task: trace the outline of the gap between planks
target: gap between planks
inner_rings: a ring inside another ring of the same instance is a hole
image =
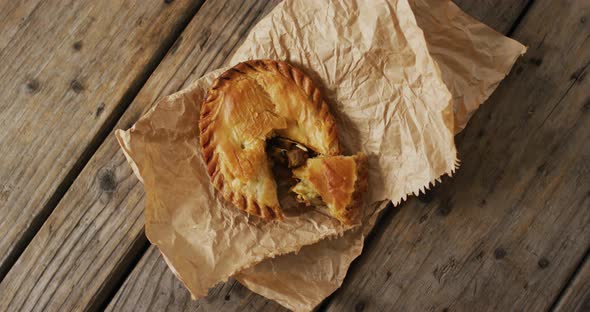
[[[573,271],[567,282],[556,297],[549,311],[562,311],[566,312],[575,310],[580,312],[585,311],[590,308],[590,245],[583,257],[582,257],[577,266]]]
[[[0,301],[0,309],[25,309],[72,310],[101,307],[113,290],[108,285],[114,286],[121,278],[112,275],[122,273],[120,268],[129,267],[130,261],[142,246],[137,240],[146,241],[143,232],[143,188],[131,172],[113,136],[108,136],[91,159],[3,281],[0,285],[0,292],[4,292],[7,300]],[[220,67],[259,17],[270,10],[277,3],[262,0],[241,2],[225,1],[207,1],[188,25],[191,30],[183,33],[135,98],[118,122],[116,128],[128,128],[162,96],[172,93],[211,70]],[[218,16],[220,11],[224,11],[224,15]]]
[[[392,220],[397,214],[407,204],[407,200],[396,207],[389,205],[379,217],[375,225],[365,240],[363,249],[370,248],[376,241],[375,237],[378,230],[391,224]],[[529,0],[524,6],[513,22],[505,33],[506,36],[511,37],[512,35],[521,24],[523,20],[531,8],[535,0]],[[427,204],[432,200],[431,196],[439,186],[441,184],[449,177],[444,176],[442,182],[435,184],[435,186],[425,194],[421,194],[418,198],[420,202]],[[340,289],[338,289],[323,301],[322,304],[318,306],[318,311],[326,311],[334,299],[338,294]],[[360,261],[365,253],[361,253],[351,264],[347,276],[352,272],[358,270],[362,265]],[[363,307],[355,307],[356,310],[363,310]],[[343,284],[347,281],[346,277]]]
[[[529,107],[528,118],[533,118],[541,124],[539,128],[543,126],[556,109],[562,101],[564,99],[573,97],[575,99],[580,97],[579,92],[582,87],[578,84],[581,84],[585,73],[587,68],[587,63],[579,68],[579,64],[574,67],[565,69],[565,66],[562,71],[558,72],[560,76],[564,76],[562,86],[567,86],[562,90],[556,94],[557,97],[554,102],[550,102],[551,106],[547,108],[548,113],[544,115],[545,111],[541,112],[542,117],[536,117],[540,115],[538,114],[534,117],[529,117],[534,115],[534,109],[538,108],[534,106]],[[534,47],[532,47],[525,59],[521,60],[514,69],[513,80],[514,76],[518,76],[523,70],[525,60],[528,60],[528,68],[534,68],[541,67],[542,63],[544,69],[551,64],[543,64],[543,55],[547,49],[550,50],[557,44],[554,42],[549,44],[550,49],[546,48],[546,50],[539,50],[539,48],[544,42],[546,36],[541,38],[542,34],[538,34],[538,38],[533,35],[527,36],[531,44],[535,43]],[[564,269],[561,274],[564,278],[560,278],[558,283],[554,284],[552,288],[558,288],[554,286],[562,286],[568,289],[572,279],[576,281],[577,274],[581,265],[583,266],[586,262],[578,260],[581,258],[585,258],[583,255],[588,253],[588,242],[582,241],[582,243],[578,245],[576,252],[575,257],[568,266],[567,273]],[[586,17],[584,16],[580,17],[584,12],[577,13],[576,11],[572,11],[562,10],[561,12],[565,16],[557,16],[556,20],[561,22],[567,26],[575,27],[579,27],[583,26],[586,22]],[[522,28],[526,25],[530,29],[531,24],[530,21],[527,21],[527,16],[528,11],[531,11],[531,16],[533,10],[537,13],[535,16],[539,16],[539,11],[543,11],[542,9],[540,10],[537,6],[532,3],[528,3],[526,7],[527,12],[523,12],[517,20],[519,24],[521,23],[524,25],[515,25],[511,28],[511,32],[520,33],[518,34],[523,36],[521,27]],[[536,257],[540,257],[539,262],[535,264],[537,265],[539,270],[545,270],[548,266],[551,270],[552,266],[556,267],[560,264],[550,264],[547,258],[540,256],[544,256],[542,254],[538,255],[534,254],[534,249],[531,253]],[[506,250],[502,248],[498,247],[494,252],[493,250],[493,255],[499,263],[504,257],[509,258],[506,254]],[[554,300],[553,295],[559,293],[559,288],[556,291],[549,296],[547,302],[547,306],[555,305],[555,300],[559,300],[559,295]],[[536,73],[533,69],[528,71],[533,75],[529,78],[534,80],[543,78],[538,76],[547,75],[547,74],[543,72]],[[580,114],[588,113],[587,112],[590,108],[590,103],[587,102],[586,104],[582,103],[582,111]],[[548,168],[545,168],[545,164],[543,164],[537,168],[537,172],[547,172]],[[546,1],[540,1],[538,0],[534,3],[541,5],[540,3],[544,3],[546,7],[549,3]],[[485,135],[482,128],[476,136],[479,137]],[[576,83],[577,90],[578,95],[573,94],[575,88],[571,88]],[[525,290],[529,287],[534,287],[528,283],[523,286]],[[470,129],[470,134],[473,134],[478,130]],[[584,60],[580,60],[573,63],[580,63],[584,64]],[[473,256],[478,259],[483,253],[479,255],[474,254]],[[559,121],[553,120],[553,125],[558,124]],[[575,104],[580,106],[580,101],[576,100]],[[576,71],[571,76],[569,70]],[[351,271],[356,270],[360,270],[355,266]],[[571,60],[576,60],[575,56],[567,63],[571,63]],[[364,306],[360,304],[359,309],[365,308]],[[475,290],[477,290],[477,280],[475,283]],[[482,111],[490,111],[487,107]],[[497,177],[496,176],[496,180],[500,179],[501,175]],[[483,112],[479,112],[481,113],[477,117],[481,117]],[[360,257],[367,257],[365,253]],[[572,270],[569,268],[570,264],[574,269]],[[587,55],[579,55],[582,57],[587,57]],[[564,108],[562,107],[556,110],[561,109],[563,112]],[[562,135],[567,136],[569,133],[565,133]],[[525,300],[527,299],[518,298],[518,300]],[[483,201],[481,205],[485,205],[485,201]],[[566,49],[567,47],[562,46],[562,49]],[[394,233],[389,232],[389,235],[393,235]],[[457,141],[462,141],[459,137]],[[548,240],[552,237],[548,235]],[[556,233],[551,234],[555,237]],[[373,272],[363,272],[366,273],[375,273]],[[537,100],[541,101],[542,97]],[[578,5],[582,4],[578,1]],[[579,49],[579,45],[575,47]],[[573,83],[569,81],[573,79]],[[507,105],[503,105],[505,109]],[[572,111],[576,108],[572,107]],[[473,139],[473,135],[469,136]],[[583,235],[580,239],[584,239]],[[370,242],[371,244],[375,244],[374,242]],[[535,283],[534,279],[531,283]],[[571,56],[576,55],[572,53]],[[563,61],[566,63],[567,59]],[[523,75],[521,79],[525,78]],[[445,268],[443,265],[443,269],[449,269]],[[522,36],[518,37],[522,39]],[[540,118],[540,120],[536,120],[536,119]],[[551,192],[551,189],[547,190]],[[451,265],[455,265],[452,262]],[[496,302],[491,304],[497,304]],[[554,194],[549,194],[552,196]],[[568,22],[566,25],[566,21]],[[537,24],[540,22],[536,22]],[[569,29],[565,32],[569,31]],[[581,38],[583,39],[583,35]],[[538,42],[538,46],[536,45]],[[503,100],[507,100],[506,98]],[[515,114],[518,112],[514,112]],[[348,281],[350,282],[350,278]],[[570,14],[572,15],[565,15]]]
[[[5,262],[0,265],[0,284],[42,226],[79,175],[84,167],[105,140],[116,124],[158,65],[173,46],[176,40],[199,10],[204,0],[199,2],[189,13],[185,19],[180,21],[174,30],[163,40],[161,45],[156,49],[143,69],[131,83],[111,113],[105,120],[95,135],[90,141],[85,149],[65,175],[49,199],[37,215],[33,217],[27,230],[20,236],[12,249],[10,250]],[[81,47],[78,42],[73,48],[80,49]],[[164,0],[167,4],[169,0]]]
[[[559,292],[554,299],[549,310],[551,311],[562,310],[569,304],[576,304],[570,300],[587,300],[586,307],[581,307],[581,309],[586,308],[590,308],[590,298],[570,298],[570,294],[576,292],[575,288],[579,288],[583,287],[584,282],[578,281],[578,278],[585,278],[585,275],[590,275],[584,271],[585,267],[587,271],[590,266],[590,243],[587,247],[586,251],[572,271],[569,277],[564,284]],[[573,86],[582,79],[587,73],[590,67],[590,61],[583,68],[574,78],[572,84],[566,92],[559,102],[565,98]],[[577,304],[583,304],[581,302]]]
[[[94,154],[112,132],[124,113],[134,100],[142,88],[160,64],[165,57],[171,50],[175,49],[182,39],[181,35],[196,15],[206,0],[200,0],[196,7],[188,14],[186,19],[181,22],[176,30],[171,34],[167,40],[163,41],[162,48],[156,52],[146,67],[144,71],[133,83],[117,107],[109,117],[109,121],[101,130],[84,155],[83,160],[84,165],[89,161]],[[87,309],[91,311],[104,311],[110,301],[116,294],[118,290],[149,248],[150,244],[143,232],[136,239],[131,248],[130,257],[126,257],[125,260],[120,262],[112,274],[113,278],[104,284],[101,291],[97,293],[97,297]],[[82,170],[83,166],[75,170],[75,175],[61,194],[60,199],[64,195]],[[57,206],[57,201],[53,207]],[[167,2],[172,0],[163,0]]]
[[[505,34],[506,36],[511,37],[512,37],[515,32],[522,23],[523,20],[527,14],[529,12],[535,1],[536,0],[529,0],[525,5],[521,12],[516,19],[510,28]]]
[[[152,258],[159,255],[160,253],[155,246],[150,246],[148,241],[145,250],[134,261],[133,265],[129,266],[125,274],[117,285],[112,290],[108,299],[104,300],[102,304],[99,308],[101,311],[113,309],[112,305],[117,303],[123,295],[119,292],[123,291],[122,287],[126,280],[130,278],[130,274],[136,269],[147,269],[147,265],[151,265],[150,272],[162,264],[161,256],[156,258],[158,261],[149,264],[144,261],[140,262],[143,258]],[[264,0],[262,1],[245,1],[242,5],[249,6],[244,15],[247,16],[254,14],[255,18],[248,23],[241,26],[241,30],[238,33],[246,31],[240,40],[236,40],[228,51],[219,54],[224,58],[220,63],[225,64],[242,41],[250,29],[273,8],[282,1],[278,0],[268,1]],[[223,300],[228,302],[230,294],[233,290],[250,293],[251,292],[233,279],[211,289],[210,293],[217,293],[217,295],[225,288],[229,288]],[[261,296],[255,296],[252,300],[265,306],[271,301]],[[180,90],[187,85],[188,80],[196,78],[193,71],[183,81],[176,91]],[[164,263],[163,271],[159,272],[158,284],[163,276],[168,277],[169,269]],[[157,295],[151,298],[147,309],[149,310],[157,299]],[[250,12],[258,6],[266,1],[268,2],[260,8],[255,12]],[[206,42],[211,34],[207,33],[204,37]],[[187,303],[191,302],[192,298],[187,298]],[[219,11],[226,9],[225,4]],[[238,284],[239,288],[233,288]],[[186,294],[186,288],[182,290]],[[172,278],[177,282],[175,276]],[[278,306],[274,301],[273,305]],[[142,237],[147,240],[142,233]],[[253,6],[257,2],[259,3]]]

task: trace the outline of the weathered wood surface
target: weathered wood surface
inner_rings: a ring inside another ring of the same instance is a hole
[[[385,217],[379,229],[349,273],[343,287],[337,291],[327,307],[328,311],[342,311],[354,306],[359,310],[469,311],[476,307],[478,311],[544,311],[551,306],[590,246],[590,99],[588,94],[590,79],[585,79],[590,61],[590,2],[584,0],[568,1],[568,5],[550,0],[536,0],[514,33],[514,37],[529,46],[529,50],[491,98],[477,113],[457,142],[462,165],[453,179],[447,179],[434,192],[427,204],[413,199]]]
[[[147,244],[143,232],[143,188],[132,173],[111,133],[97,151],[0,285],[0,311],[32,310],[63,311],[98,308],[114,293],[133,263],[145,250]],[[221,66],[258,18],[277,3],[264,0],[256,1],[208,1],[203,5],[114,128],[129,128],[158,98],[175,92],[209,71]]]
[[[421,202],[413,199],[384,216],[367,245],[365,252],[352,268],[344,286],[327,301],[325,307],[334,311],[396,309],[461,310],[471,303],[489,309],[509,310],[519,306],[535,310],[549,307],[590,245],[588,184],[590,154],[584,143],[589,140],[588,117],[590,111],[587,95],[589,80],[585,78],[589,56],[588,7],[583,0],[561,7],[548,1],[537,0],[514,33],[517,38],[530,46],[529,52],[492,98],[481,109],[457,140],[463,164],[456,177],[449,179]],[[0,310],[75,310],[101,307],[117,289],[123,276],[145,249],[146,241],[143,235],[143,189],[129,169],[111,133],[86,166],[4,281],[0,285]],[[223,63],[257,19],[276,4],[263,1],[215,1],[206,2],[130,106],[115,128],[127,128],[160,97],[172,93]],[[233,280],[215,287],[206,298],[194,302],[168,269],[156,249],[150,247],[107,307],[112,311],[249,310],[283,310],[279,305],[252,293]],[[499,0],[474,3],[467,0],[458,3],[470,13],[506,34],[528,2]],[[557,308],[575,306],[586,296],[585,265],[567,290]],[[20,19],[21,9],[5,20],[0,9],[0,21]],[[0,53],[8,44],[3,34],[0,38]],[[101,109],[102,114],[114,115],[117,111]],[[567,298],[573,303],[564,306]]]
[[[136,92],[162,57],[164,52],[199,6],[201,2],[185,0],[168,3],[164,1],[126,1],[121,0],[103,1],[43,1],[33,0],[29,1],[0,1],[0,89],[2,93],[0,106],[0,281],[64,193],[96,147],[112,127],[115,120],[130,101],[129,96]]]
[[[277,303],[252,292],[233,279],[225,283],[220,284],[210,290],[208,296],[199,300],[191,300],[189,292],[172,273],[164,261],[159,251],[155,247],[151,247],[141,260],[127,280],[108,306],[107,311],[200,311],[288,311]]]
[[[456,4],[469,14],[499,32],[507,35],[512,29],[520,16],[525,13],[527,6],[535,0],[487,0],[481,1],[475,0],[452,0]]]
[[[261,310],[268,311],[285,311],[285,309],[273,301],[267,300],[247,290],[235,280],[231,280],[212,289],[207,297],[192,302],[187,291],[166,266],[165,262],[155,247],[151,246],[148,253],[142,257],[141,261],[128,278],[109,306],[109,311],[125,311],[131,309],[138,311],[215,311],[236,310],[257,311]],[[481,5],[488,8],[495,7],[514,17],[514,21],[508,21],[500,28],[504,30],[510,29],[524,5],[524,1],[519,5],[515,2],[500,2]],[[483,22],[499,25],[497,13],[482,18]],[[352,307],[344,307],[343,311],[349,311]],[[487,12],[495,12],[493,9]],[[458,2],[460,6],[464,3]]]
[[[218,311],[245,310],[286,311],[282,306],[250,291],[233,279],[221,284],[210,290],[208,297],[198,300],[191,300],[190,294],[168,268],[156,247],[150,246],[148,251],[131,273],[108,306],[107,311]],[[270,1],[258,0],[256,1],[246,1],[240,6],[233,2],[228,1],[221,11],[218,21],[236,14],[238,20],[245,19],[246,21],[224,28],[219,32],[215,32],[215,40],[222,40],[232,33],[247,34],[249,30],[255,23],[254,19],[258,20],[269,12],[279,1]],[[215,7],[208,2],[202,7],[200,13],[210,10],[218,10],[221,1],[217,1]],[[190,32],[198,32],[200,28],[193,28],[189,26],[182,36],[195,35]],[[197,60],[189,58],[184,58],[185,66],[192,66]],[[219,52],[225,59],[232,54],[233,49]],[[230,40],[232,48],[237,47],[238,37],[234,37]],[[192,76],[188,81],[198,78]],[[180,54],[173,57],[181,58]]]
[[[587,256],[579,271],[575,276],[572,282],[565,290],[562,297],[556,306],[555,311],[564,312],[585,312],[590,311],[590,262]]]

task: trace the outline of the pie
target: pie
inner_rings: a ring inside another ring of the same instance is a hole
[[[266,220],[282,220],[283,216],[277,194],[277,186],[271,167],[280,157],[273,156],[282,155],[288,167],[293,168],[310,163],[310,157],[324,157],[341,155],[341,151],[334,119],[326,103],[322,98],[319,90],[302,71],[285,62],[270,60],[254,60],[240,63],[220,75],[211,85],[201,109],[199,125],[200,133],[200,143],[207,170],[213,185],[224,198],[249,214],[254,215]],[[283,147],[276,149],[272,152],[267,147],[269,142],[278,141]]]
[[[352,224],[358,219],[359,209],[363,193],[367,192],[367,158],[364,154],[360,153],[353,156],[322,156],[308,159],[305,165],[293,170],[293,174],[299,181],[291,190],[297,194],[297,199],[302,202],[319,207],[326,206],[329,214],[345,224]]]

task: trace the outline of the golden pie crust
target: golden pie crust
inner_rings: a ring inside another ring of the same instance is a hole
[[[327,206],[329,214],[343,223],[349,225],[353,224],[357,221],[360,211],[362,196],[367,190],[367,179],[368,173],[367,158],[364,154],[360,153],[353,156],[322,156],[308,159],[305,165],[293,170],[293,174],[300,182],[293,187],[292,191],[296,193],[298,200],[309,205],[313,203],[315,199],[320,199]]]
[[[321,155],[333,156],[341,153],[335,122],[319,90],[302,71],[285,62],[270,60],[255,60],[241,63],[226,71],[215,80],[209,90],[201,109],[199,126],[200,130],[200,143],[209,175],[214,186],[226,200],[248,213],[267,220],[282,219],[283,217],[277,196],[276,185],[265,149],[265,141],[274,136],[281,136],[300,143]]]

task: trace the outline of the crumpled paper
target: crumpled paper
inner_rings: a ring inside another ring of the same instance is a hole
[[[455,122],[454,132],[458,133],[465,127],[469,119],[477,109],[491,94],[508,73],[519,56],[526,52],[526,47],[520,43],[499,33],[465,13],[451,1],[433,0],[412,0],[410,3],[418,24],[423,30],[430,54],[438,64],[445,84],[452,93]]]
[[[285,218],[285,222],[264,222],[245,214],[216,196],[205,169],[198,145],[198,122],[200,105],[211,82],[222,70],[210,73],[183,90],[161,100],[129,130],[116,132],[117,138],[136,175],[144,184],[146,195],[146,234],[152,243],[158,246],[169,266],[195,297],[205,296],[209,288],[233,275],[250,289],[294,310],[310,310],[341,285],[349,265],[361,252],[364,238],[389,200],[398,203],[409,195],[423,191],[445,174],[452,174],[457,164],[453,134],[462,129],[473,112],[491,93],[525,49],[522,45],[497,33],[466,15],[449,1],[429,0],[321,1],[284,1],[255,26],[229,63],[233,65],[243,60],[265,58],[287,60],[304,70],[320,88],[336,119],[342,144],[348,154],[362,151],[369,156],[369,187],[361,227],[351,228],[315,211]]]

